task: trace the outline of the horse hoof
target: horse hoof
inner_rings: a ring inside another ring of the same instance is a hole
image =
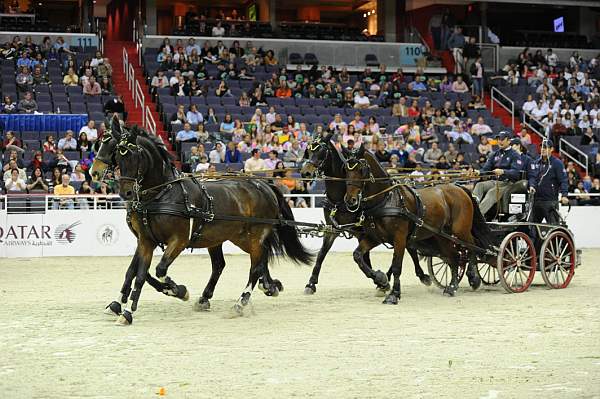
[[[189,299],[189,292],[186,287],[185,285],[177,285],[177,298],[181,299],[183,301],[188,301]]]
[[[469,278],[469,284],[474,291],[480,288],[480,287],[482,283],[481,279],[477,276],[472,277],[474,278]]]
[[[432,284],[432,280],[430,276],[426,274],[421,277],[420,278],[421,283],[425,285],[426,286],[431,286]]]
[[[133,321],[133,318],[132,313],[128,312],[130,311],[125,310],[118,318],[115,323],[116,325],[121,326],[126,326],[131,325]]]
[[[235,317],[242,317],[244,314],[244,308],[241,304],[237,303],[232,307],[232,316]]]
[[[384,297],[391,287],[388,283],[386,286],[382,287],[376,287],[375,297]]]
[[[277,297],[279,294],[279,289],[277,287],[273,286],[272,285],[270,292],[269,290],[268,296]]]
[[[449,286],[445,288],[443,292],[443,295],[447,296],[452,297],[456,296],[456,289],[450,286]]]
[[[210,309],[210,303],[208,299],[200,298],[200,300],[199,301],[194,303],[193,308],[194,311],[209,311]]]
[[[117,316],[121,315],[121,311],[122,311],[120,302],[114,301],[107,305],[104,311],[105,314],[113,316]]]
[[[273,285],[276,287],[279,292],[281,292],[285,289],[284,288],[282,284],[278,279],[274,279],[273,281]]]
[[[312,295],[316,293],[316,285],[312,284],[307,284],[304,290],[304,294],[307,295]]]
[[[396,295],[392,294],[389,294],[384,300],[382,303],[384,304],[391,305],[397,305],[399,300],[399,299]]]
[[[377,286],[384,287],[389,285],[389,281],[386,274],[379,270],[377,270],[374,274],[373,280]]]

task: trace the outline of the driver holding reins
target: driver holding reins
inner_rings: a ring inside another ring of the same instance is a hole
[[[545,139],[542,143],[540,157],[532,162],[529,169],[528,178],[528,184],[530,192],[534,197],[531,222],[540,223],[545,219],[547,223],[556,225],[559,224],[560,218],[558,211],[558,198],[560,193],[562,205],[568,205],[568,181],[566,171],[563,162],[552,155],[553,143],[550,139]]]
[[[496,136],[498,143],[499,149],[491,153],[481,170],[473,171],[478,175],[483,172],[492,172],[497,178],[497,180],[482,181],[476,184],[473,194],[478,200],[481,213],[484,215],[496,204],[513,182],[518,181],[521,173],[522,160],[519,154],[511,148],[511,134],[505,131],[501,131]]]

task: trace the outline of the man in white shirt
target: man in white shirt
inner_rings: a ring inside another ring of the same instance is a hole
[[[355,95],[354,100],[354,108],[364,109],[369,108],[370,104],[370,100],[369,99],[365,94],[364,90],[359,90],[357,94]]]
[[[545,57],[547,64],[551,67],[556,67],[557,63],[559,60],[557,54],[553,53],[552,49],[548,49]]]
[[[188,41],[188,45],[187,45],[185,50],[187,55],[189,55],[194,51],[192,50],[196,50],[197,54],[199,55],[201,51],[201,49],[199,45],[195,43],[195,39],[194,38],[190,38]]]
[[[7,192],[26,192],[26,185],[23,179],[19,177],[20,174],[18,169],[11,169],[11,178],[5,181],[5,187]]]
[[[225,32],[225,30],[222,26],[222,25],[221,21],[218,21],[216,27],[215,25],[212,29],[212,36],[215,37],[220,37],[224,36]]]
[[[93,120],[89,120],[86,126],[84,126],[80,129],[79,134],[80,136],[81,134],[82,133],[86,133],[88,141],[95,142],[97,139],[97,130],[95,127],[95,121]]]
[[[210,160],[210,163],[220,163],[224,161],[225,161],[225,148],[223,148],[223,143],[219,142],[215,145],[215,149],[211,151],[208,155],[208,159]]]
[[[477,120],[477,123],[473,124],[471,128],[471,134],[478,136],[480,135],[484,135],[492,133],[492,130],[490,126],[485,123],[484,119],[480,116]]]
[[[347,128],[347,126],[346,122],[343,121],[340,114],[339,113],[335,115],[334,119],[329,125],[329,129],[334,130],[339,130],[341,125]]]
[[[260,153],[259,149],[253,149],[251,153],[251,157],[245,161],[244,168],[245,172],[260,171],[267,169],[264,160],[260,158]]]
[[[77,148],[77,141],[74,137],[73,138],[74,134],[72,130],[67,130],[65,137],[60,139],[58,143],[58,148],[64,151],[75,151]]]
[[[171,87],[178,83],[181,76],[181,72],[179,70],[175,70],[174,73],[174,74],[169,80],[169,84]]]
[[[534,108],[535,108],[537,103],[536,102],[533,98],[532,94],[528,95],[527,100],[523,105],[522,108],[526,113],[531,113]]]
[[[546,115],[547,115],[547,108],[542,101],[543,100],[538,100],[538,101],[535,107],[531,112],[531,114],[536,120],[540,120],[542,118]]]

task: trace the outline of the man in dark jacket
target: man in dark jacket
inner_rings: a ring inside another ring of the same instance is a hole
[[[520,171],[519,163],[521,159],[519,155],[511,148],[510,144],[511,134],[502,130],[497,136],[499,149],[491,153],[481,170],[474,172],[477,174],[484,172],[489,172],[497,176],[497,179],[478,182],[472,194],[480,201],[479,206],[483,216],[491,209],[504,194],[513,182],[519,181]]]
[[[540,223],[545,219],[548,224],[559,224],[560,218],[558,211],[558,198],[560,193],[561,198],[561,202],[564,206],[568,204],[568,183],[566,171],[563,163],[558,159],[552,155],[553,145],[552,140],[543,140],[541,151],[541,156],[531,163],[528,184],[531,195],[534,195],[534,200],[532,212],[531,221],[535,223]]]

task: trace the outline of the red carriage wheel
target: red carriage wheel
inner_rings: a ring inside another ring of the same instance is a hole
[[[535,273],[537,265],[536,251],[532,242],[528,235],[522,232],[517,231],[509,234],[505,237],[500,246],[497,258],[497,266],[500,282],[507,292],[514,293],[524,292],[532,283]]]
[[[444,260],[440,258],[434,257],[427,257],[428,272],[437,287],[444,289],[450,284],[451,278],[451,272],[450,265]],[[465,266],[459,266],[457,279],[459,284],[462,279],[465,273]]]
[[[566,288],[569,284],[574,274],[576,265],[576,254],[575,247],[571,238],[568,234],[561,230],[555,230],[548,235],[541,246],[540,255],[540,269],[543,278],[547,286],[551,288],[558,289]]]

